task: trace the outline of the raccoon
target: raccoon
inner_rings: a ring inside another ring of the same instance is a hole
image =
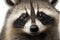
[[[1,38],[0,39],[3,40],[59,40],[59,34],[58,30],[59,16],[59,11],[55,9],[55,5],[57,4],[58,0],[6,0],[6,2],[10,7],[10,9],[8,10],[5,22],[3,29],[1,33],[1,37],[0,35]]]

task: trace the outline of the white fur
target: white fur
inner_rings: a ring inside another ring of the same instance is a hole
[[[51,3],[53,0],[47,0]]]
[[[58,15],[56,12],[54,12],[55,10],[52,11],[52,10],[49,10],[49,9],[44,9],[44,8],[41,8],[39,11],[41,12],[42,10],[44,13],[57,19]],[[39,29],[39,32],[42,32],[47,29],[46,25],[43,25],[38,19],[35,19],[36,24],[38,26]],[[26,33],[30,33],[30,27],[32,24],[30,19],[26,24],[24,28],[24,32],[26,32]],[[34,9],[35,10],[35,13],[37,15],[37,9]],[[55,14],[54,13],[55,13]],[[50,25],[49,26],[50,26]]]
[[[30,33],[30,32],[31,20],[29,20],[25,25],[23,29],[24,32],[29,33]]]
[[[7,29],[10,29],[9,24],[11,26],[14,21],[20,17],[22,13],[26,13],[26,10],[20,10],[16,12],[12,12],[12,13],[8,19],[7,22]],[[54,9],[53,11],[48,9],[42,8],[38,10],[41,11],[45,12],[45,14],[49,15],[57,19],[58,15],[55,11]],[[36,25],[38,26],[39,30],[39,32],[43,32],[46,28],[47,30],[47,27],[41,23],[38,19],[35,19]],[[27,23],[25,25],[23,29],[24,32],[29,33],[30,33],[30,27],[32,24],[31,19],[29,19]],[[30,15],[31,14],[29,9],[27,9],[28,14]],[[33,9],[35,10],[35,14],[37,15],[37,9]],[[54,13],[56,14],[53,14]]]
[[[43,32],[46,28],[47,30],[47,27],[41,23],[38,19],[34,20],[36,21],[36,25],[37,25],[39,29],[39,33]]]
[[[41,11],[46,12],[44,13],[50,16],[54,17],[58,14],[53,10],[53,11],[49,9],[44,8],[46,9],[42,8],[38,11]]]
[[[11,24],[13,22],[20,17],[22,13],[26,13],[26,11],[24,10],[20,10],[16,12],[12,12],[12,13],[8,19],[9,22],[10,20]]]
[[[31,15],[30,10],[31,9],[27,9],[28,14]]]
[[[32,24],[31,19],[25,24],[25,25],[23,29],[24,32],[29,33],[30,33],[30,28]],[[36,25],[38,26],[39,30],[38,32],[43,32],[46,28],[38,19],[34,20],[36,21]]]
[[[6,37],[7,35],[6,40],[12,39],[11,38],[12,35],[10,35],[12,31],[13,30],[12,25],[15,20],[19,18],[22,13],[26,13],[26,11],[24,10],[20,10],[16,12],[12,12],[12,13],[8,19],[7,18],[6,26],[7,30],[6,28],[7,32],[6,30]],[[20,11],[21,11],[21,12],[20,13]],[[11,36],[8,36],[9,35]]]

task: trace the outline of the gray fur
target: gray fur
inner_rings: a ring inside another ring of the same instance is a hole
[[[46,28],[48,29],[46,30],[40,34],[36,36],[32,36],[27,33],[26,33],[21,29],[17,29],[13,28],[13,27],[12,25],[10,29],[9,29],[6,27],[7,23],[10,24],[6,21],[9,20],[10,15],[14,13],[16,13],[17,15],[17,13],[21,8],[24,9],[26,9],[24,7],[28,8],[30,10],[31,9],[30,4],[30,0],[25,0],[21,0],[19,3],[15,1],[15,2],[19,4],[14,5],[16,4],[13,5],[11,9],[10,8],[7,14],[4,26],[0,37],[1,37],[1,40],[60,40],[59,38],[58,25],[59,19],[58,21],[59,17],[59,13],[54,7],[53,5],[48,2],[50,0],[46,1],[42,0],[44,1],[41,0],[31,0],[33,3],[33,5],[34,9],[38,7],[41,9],[41,8],[45,8],[53,11],[54,13],[52,14],[57,13],[58,15],[58,16],[54,17],[56,18],[56,17],[58,18],[54,21],[56,22],[52,25],[51,26],[50,28]],[[14,1],[15,0],[13,0],[13,1]],[[54,2],[54,4],[55,4],[55,3]],[[14,15],[13,14],[13,16],[14,16]],[[10,26],[9,25],[9,27],[10,27]]]

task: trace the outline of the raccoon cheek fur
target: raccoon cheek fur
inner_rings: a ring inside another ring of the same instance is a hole
[[[58,27],[59,29],[58,25],[59,21],[59,14],[58,10],[55,9],[55,5],[57,4],[58,0],[6,0],[7,4],[11,7],[8,12],[6,16],[6,18],[4,26],[0,35],[0,40],[60,40],[59,37],[59,32]]]

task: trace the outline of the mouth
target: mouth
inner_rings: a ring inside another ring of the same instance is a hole
[[[32,33],[32,32],[28,35],[33,36],[43,36],[44,35],[45,37],[46,33],[44,32],[40,32],[42,33],[36,32]]]
[[[37,32],[32,33],[34,32],[32,32],[28,35],[35,36],[37,36],[41,33]]]

